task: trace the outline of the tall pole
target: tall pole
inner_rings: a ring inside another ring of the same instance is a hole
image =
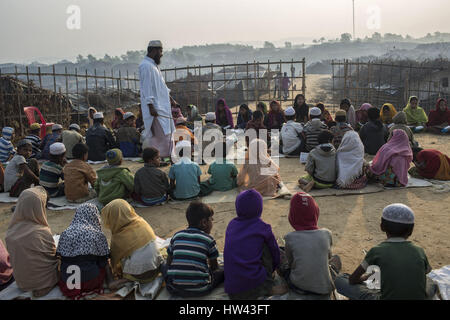
[[[355,0],[352,0],[353,8],[353,40],[356,40],[355,35]]]

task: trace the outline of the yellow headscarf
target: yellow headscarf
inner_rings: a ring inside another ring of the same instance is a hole
[[[111,243],[110,247],[112,268],[115,273],[118,273],[122,271],[121,260],[129,256],[138,249],[141,248],[151,241],[156,239],[155,233],[149,224],[141,217],[137,215],[134,209],[129,203],[122,199],[117,199],[112,201],[102,209],[102,216],[105,226],[112,231]]]
[[[387,103],[385,103],[381,109],[380,112],[380,116],[383,123],[388,124],[393,122],[393,118],[397,113],[397,112],[393,104]],[[385,115],[383,110],[384,106],[388,106],[390,111],[390,117],[387,117],[387,115]]]

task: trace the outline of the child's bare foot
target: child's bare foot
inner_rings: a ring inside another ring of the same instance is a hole
[[[308,184],[304,185],[300,185],[301,189],[305,192],[307,193],[311,191],[313,189],[315,182],[313,181],[309,182]]]
[[[306,185],[310,182],[304,179],[300,178],[298,181],[299,185]]]

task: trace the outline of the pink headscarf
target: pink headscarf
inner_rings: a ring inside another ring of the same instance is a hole
[[[400,183],[405,187],[408,183],[408,172],[413,156],[408,137],[406,133],[403,130],[397,129],[393,131],[392,138],[384,145],[379,150],[376,155],[370,168],[371,171],[376,175],[382,175],[387,169],[390,164]]]
[[[361,105],[361,107],[356,112],[357,121],[362,123],[366,123],[368,120],[368,116],[367,111],[373,106],[369,103],[365,103]]]

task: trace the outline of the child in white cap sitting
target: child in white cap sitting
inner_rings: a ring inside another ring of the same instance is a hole
[[[136,119],[135,115],[131,112],[126,112],[123,116],[123,124],[117,131],[116,136],[119,147],[122,152],[124,157],[138,157],[141,153],[141,135],[136,128]]]
[[[306,145],[305,147],[307,152],[312,150],[319,144],[318,137],[322,130],[328,130],[328,126],[321,121],[321,111],[318,107],[314,107],[310,109],[310,121],[308,121],[304,127],[303,131],[303,135],[305,140]]]
[[[66,149],[63,143],[57,142],[50,145],[49,150],[49,160],[44,163],[41,168],[39,177],[40,181],[40,185],[46,189],[49,194],[49,197],[59,197],[65,195],[64,190],[64,181],[60,182],[60,179],[64,180],[63,167],[68,163],[65,157]]]
[[[303,128],[302,124],[295,122],[295,109],[292,107],[288,107],[285,111],[285,117],[287,122],[283,126],[281,130],[282,149],[282,153],[286,155],[293,156],[299,156],[302,150],[303,146],[303,138],[302,134]]]
[[[62,142],[62,136],[61,136],[63,128],[60,124],[54,124],[52,127],[52,132],[51,134],[46,136],[43,141],[42,158],[49,161],[50,157],[49,150],[50,146],[56,142]]]
[[[391,204],[383,209],[380,228],[388,236],[386,240],[369,250],[361,264],[350,276],[339,274],[334,283],[339,293],[356,300],[373,300],[377,299],[388,300],[422,300],[431,298],[435,294],[436,288],[432,281],[427,279],[427,274],[432,270],[424,250],[420,247],[407,240],[412,234],[414,227],[414,214],[411,208],[403,204]],[[378,277],[381,289],[370,289],[362,282]]]

